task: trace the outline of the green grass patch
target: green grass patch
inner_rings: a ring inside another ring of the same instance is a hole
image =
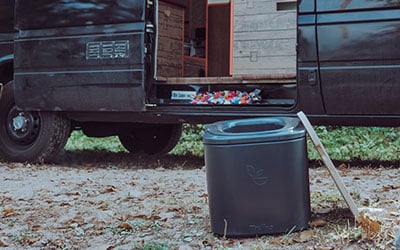
[[[89,150],[100,151],[105,150],[103,151],[118,152],[128,152],[122,145],[119,140],[117,136],[106,137],[102,138],[88,137],[84,135],[82,131],[73,131],[65,146],[65,150],[70,151],[84,151]]]
[[[345,161],[357,159],[364,160],[395,161],[400,160],[400,128],[363,127],[341,127],[335,128],[331,127],[319,126],[314,128],[326,150],[332,159],[337,160]],[[309,159],[321,159],[310,140],[308,140]]]
[[[318,126],[314,128],[331,158],[335,160],[343,161],[347,161],[356,159],[363,160],[397,161],[400,160],[400,128],[362,127],[340,127]],[[114,152],[127,152],[121,144],[116,136],[104,138],[91,138],[86,136],[80,131],[74,131],[69,139],[65,148],[70,151],[99,150],[104,150]],[[202,140],[204,125],[194,125],[184,124],[183,134],[178,144],[170,153],[177,155],[191,155],[203,157],[204,151]],[[320,157],[309,139],[308,140],[308,155],[311,160],[318,160]]]

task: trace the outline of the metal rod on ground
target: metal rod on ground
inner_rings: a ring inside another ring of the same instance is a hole
[[[331,159],[330,158],[322,144],[319,138],[315,132],[311,124],[306,116],[302,111],[296,114],[302,122],[305,128],[322,159],[334,181],[337,187],[344,198],[351,211],[357,221],[359,218],[359,211],[354,201],[347,190]]]

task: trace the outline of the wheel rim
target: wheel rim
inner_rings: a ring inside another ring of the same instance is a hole
[[[25,112],[19,111],[14,105],[10,110],[7,117],[7,124],[6,128],[8,137],[17,145],[26,146],[32,144],[37,138],[40,131],[40,118],[38,112]]]

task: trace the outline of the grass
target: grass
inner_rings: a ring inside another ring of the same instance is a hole
[[[331,158],[340,161],[361,160],[396,161],[400,160],[400,128],[362,127],[335,127],[319,126],[314,128]],[[116,136],[104,138],[91,138],[87,137],[80,131],[74,131],[69,139],[65,148],[70,151],[99,150],[104,150],[114,152],[127,152],[120,143]],[[177,155],[192,155],[202,157],[204,153],[202,139],[204,126],[200,125],[193,125],[185,124],[182,136],[178,144],[170,153]],[[321,159],[311,142],[308,138],[308,155],[311,160]]]

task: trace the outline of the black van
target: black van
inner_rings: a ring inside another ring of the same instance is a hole
[[[150,154],[165,153],[174,147],[180,136],[182,123],[206,123],[223,119],[268,116],[290,116],[303,110],[315,124],[399,126],[400,120],[400,2],[393,0],[297,0],[297,68],[295,74],[267,74],[231,75],[229,58],[232,39],[229,32],[232,28],[231,17],[233,0],[161,0],[74,0],[70,1],[52,0],[31,1],[13,0],[0,0],[0,80],[2,92],[0,103],[0,158],[12,161],[52,161],[63,148],[72,129],[82,129],[85,135],[99,137],[117,135],[124,146],[131,152],[143,151]],[[207,24],[199,27],[187,22],[187,15]],[[194,54],[187,65],[182,59]],[[201,4],[188,10],[193,3]]]

